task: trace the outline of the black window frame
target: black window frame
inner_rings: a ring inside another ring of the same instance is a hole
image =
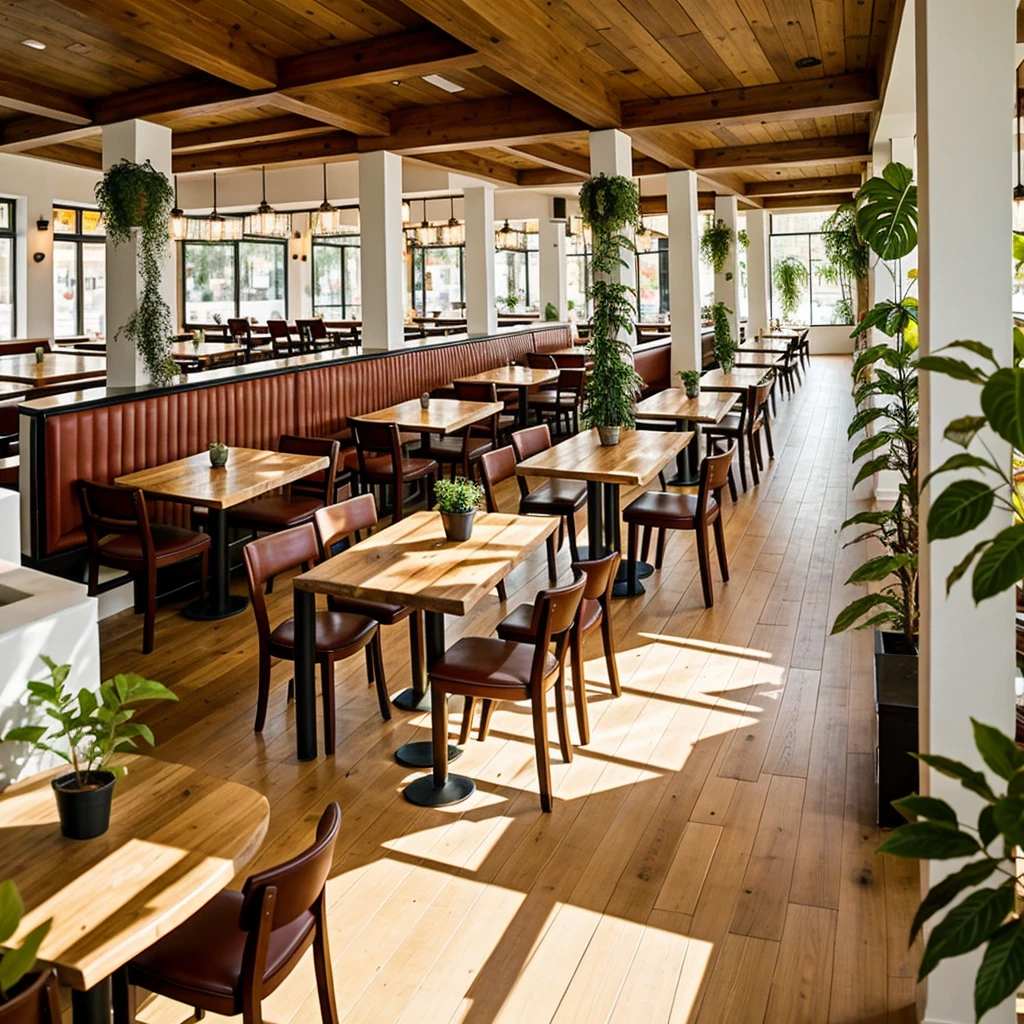
[[[465,243],[441,245],[443,244],[419,245],[411,247],[410,272],[410,293],[414,312],[420,316],[427,316],[426,306],[423,263],[426,250],[456,249],[459,253],[460,300],[465,310],[466,294],[465,267]],[[420,278],[421,284],[418,290],[416,282],[417,262],[420,266]],[[422,297],[422,305],[417,305],[417,290]]]
[[[340,248],[341,290],[341,319],[361,319],[362,302],[360,302],[360,318],[349,316],[348,285],[345,248],[359,249],[360,257],[360,275],[361,273],[361,236],[354,233],[349,235],[312,236],[311,251],[311,273],[312,277],[311,288],[311,300],[313,315],[317,315],[322,305],[316,302],[317,262],[317,247]],[[335,309],[337,305],[331,304],[328,308]]]
[[[106,240],[105,230],[102,234],[90,234],[82,231],[82,213],[87,212],[95,213],[100,212],[94,207],[80,206],[75,204],[54,202],[52,207],[53,227],[53,241],[71,242],[75,244],[76,304],[76,332],[70,335],[56,335],[55,329],[55,337],[79,337],[84,335],[84,297],[83,244],[105,244]],[[56,210],[66,210],[73,211],[75,215],[75,229],[72,233],[57,229]]]
[[[233,318],[241,318],[240,306],[241,276],[240,245],[245,242],[275,245],[279,246],[284,254],[284,319],[289,319],[288,258],[288,240],[258,236],[243,236],[241,238],[212,241],[197,239],[182,239],[181,246],[230,246],[234,249]],[[182,247],[181,258],[182,263],[181,282],[181,310],[187,312],[187,279],[184,270],[187,260],[186,250]],[[190,322],[183,325],[188,329]]]
[[[17,268],[17,224],[16,220],[17,208],[17,200],[8,198],[0,198],[0,204],[8,209],[7,228],[0,227],[0,239],[9,239],[11,244],[10,263],[10,287],[12,314],[12,321],[11,338],[18,338],[18,296],[17,285],[18,281]]]
[[[781,312],[777,313],[774,306],[775,298],[775,290],[773,279],[774,258],[772,240],[777,237],[804,237],[806,241],[806,264],[808,271],[808,298],[809,320],[808,327],[846,326],[854,327],[854,319],[838,323],[833,320],[823,323],[814,322],[814,291],[815,283],[814,262],[822,263],[827,261],[821,260],[815,261],[812,257],[813,248],[812,237],[823,235],[823,231],[775,231],[776,214],[772,214],[770,220],[768,254],[768,285],[770,318],[782,320]]]

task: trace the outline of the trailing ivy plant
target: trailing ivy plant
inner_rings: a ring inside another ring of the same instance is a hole
[[[864,183],[855,200],[857,232],[893,278],[894,297],[875,304],[851,336],[871,327],[890,339],[859,352],[853,363],[854,396],[858,411],[848,427],[849,438],[866,433],[853,451],[853,462],[862,462],[852,486],[886,469],[899,475],[898,496],[891,508],[856,513],[842,525],[867,528],[847,545],[871,538],[880,544],[884,553],[872,557],[849,576],[848,584],[883,583],[879,590],[854,600],[836,616],[831,633],[839,633],[859,622],[858,628],[885,626],[903,633],[908,645],[915,648],[919,617],[918,594],[918,456],[917,301],[909,292],[914,280],[907,281],[900,270],[900,261],[917,246],[917,189],[911,171],[899,163],[889,163],[882,176]]]
[[[627,177],[602,174],[586,180],[580,188],[579,199],[581,214],[592,235],[591,265],[593,278],[589,293],[594,306],[588,350],[593,363],[586,380],[586,404],[581,418],[586,427],[634,426],[635,420],[635,403],[644,383],[633,365],[631,349],[626,338],[632,333],[635,313],[635,289],[612,279],[616,269],[628,265],[622,255],[623,250],[635,254],[635,245],[626,230],[635,226],[639,216],[639,194],[636,184]]]
[[[732,372],[737,346],[731,334],[729,316],[733,312],[724,302],[720,301],[713,305],[714,335],[713,350],[715,358],[724,373]]]
[[[138,265],[142,281],[142,292],[137,309],[117,331],[115,338],[129,338],[143,357],[151,382],[165,385],[178,372],[170,356],[170,337],[173,327],[170,310],[160,294],[161,264],[170,244],[167,219],[174,204],[174,191],[166,176],[154,168],[148,160],[142,165],[123,159],[107,170],[95,189],[96,200],[103,215],[107,235],[116,246],[128,241],[134,228],[140,229]]]
[[[824,221],[821,231],[823,246],[828,266],[834,268],[836,275],[835,283],[839,285],[842,297],[835,307],[833,323],[854,323],[854,308],[858,283],[867,277],[870,267],[870,248],[857,231],[855,203],[843,203]]]
[[[748,249],[750,244],[749,234],[746,231],[742,229],[737,232],[737,240],[740,246],[744,249]]]
[[[732,242],[732,232],[721,219],[711,221],[703,231],[700,241],[700,250],[702,258],[711,266],[716,274],[721,273],[725,266]]]
[[[780,309],[783,319],[790,320],[799,306],[803,290],[807,285],[809,277],[806,265],[798,257],[791,255],[775,260],[772,271],[773,284],[779,295]]]

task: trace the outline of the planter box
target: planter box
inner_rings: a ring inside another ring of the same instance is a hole
[[[909,754],[918,750],[918,655],[908,651],[903,634],[875,630],[874,635],[874,674],[877,723],[876,774],[878,802],[877,817],[879,827],[897,827],[906,821],[892,805],[892,801],[919,790],[919,763]]]

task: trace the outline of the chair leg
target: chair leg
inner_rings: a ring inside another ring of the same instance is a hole
[[[643,529],[641,552],[640,557],[642,561],[646,561],[648,559],[652,534],[652,528],[646,525]]]
[[[476,698],[468,695],[464,699],[464,706],[458,743],[462,746],[468,743],[475,713]]]
[[[708,546],[707,525],[703,520],[698,520],[695,528],[699,567],[705,605],[708,609],[713,607],[714,601],[710,570]]]
[[[367,678],[367,685],[372,686],[374,682],[374,663],[373,652],[368,644],[364,649]]]
[[[656,554],[655,568],[660,571],[663,567],[667,531],[663,528],[659,528],[658,532]]]
[[[372,651],[375,670],[375,678],[380,711],[383,720],[388,722],[391,718],[390,703],[388,694],[382,653],[381,634],[381,629],[379,625],[369,646]]]
[[[727,476],[731,499],[734,505],[738,499],[738,495],[734,472],[732,463],[729,465]]]
[[[254,731],[258,733],[262,732],[265,724],[269,697],[270,681],[270,656],[261,649],[259,653],[259,670],[257,707]],[[290,687],[294,684],[290,683]]]
[[[329,657],[325,657],[321,662],[321,679],[322,701],[324,721],[324,738],[325,752],[330,755],[335,751],[336,739],[336,721],[334,677],[334,661]]]
[[[579,557],[575,517],[575,513],[570,513],[565,518],[569,545],[571,557],[573,562],[579,561]]]
[[[556,583],[558,577],[557,560],[554,537],[551,534],[547,539],[547,556],[549,580]]]
[[[322,893],[319,901],[320,905],[312,948],[317,990],[322,1024],[338,1024],[338,1015],[326,924],[326,909],[324,905],[325,900]]]
[[[667,482],[665,477],[664,470],[660,470],[658,476],[661,491],[666,493],[667,489]]]
[[[478,735],[479,740],[483,741],[488,738],[495,702],[489,699],[484,699],[482,705],[480,727]]]
[[[768,455],[769,459],[774,460],[775,456],[771,424],[771,419],[767,414],[767,409],[765,409],[764,424],[764,430]]]
[[[505,580],[499,580],[496,586],[498,596],[501,603],[507,603],[508,598]]]
[[[751,440],[750,442],[754,457],[759,470],[763,472],[765,465],[764,455],[762,450],[761,437],[762,431],[759,429],[752,432]]]
[[[156,569],[145,578],[145,608],[143,648],[143,653],[148,654],[153,651],[155,638],[156,592]]]
[[[739,463],[740,475],[741,483],[744,494],[747,489],[746,460],[745,443],[745,437],[741,431],[737,439],[737,455]]]
[[[760,481],[760,476],[757,455],[755,449],[753,432],[748,429],[746,437],[747,452],[753,484],[754,486],[758,486]]]
[[[547,813],[552,811],[550,760],[548,741],[546,698],[546,692],[543,686],[537,686],[532,698],[532,714],[539,787],[542,810]]]
[[[729,579],[729,573],[725,541],[723,520],[720,512],[714,521],[713,527],[718,558],[723,581],[727,582]]]
[[[580,746],[586,746],[590,741],[589,718],[586,697],[586,688],[584,674],[584,664],[582,646],[582,637],[578,628],[574,628],[570,642],[570,655],[575,707]]]
[[[621,696],[622,690],[618,672],[612,621],[607,609],[603,609],[601,625],[603,645],[610,688],[613,696]]]
[[[637,544],[638,524],[630,523],[628,527],[627,556],[627,577],[628,583],[627,592],[631,597],[637,594]]]
[[[777,404],[776,393],[777,387],[774,383],[769,393],[772,406],[772,415],[777,417]]]

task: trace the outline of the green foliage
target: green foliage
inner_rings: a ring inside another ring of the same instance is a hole
[[[737,233],[737,242],[745,249],[749,248],[750,242],[748,233],[744,230],[739,230]]]
[[[702,321],[709,321],[713,319],[713,304],[701,305],[700,313]]]
[[[728,373],[732,371],[737,347],[735,340],[732,338],[728,316],[733,312],[724,302],[720,301],[713,305],[714,335],[713,350],[715,359],[724,372]]]
[[[65,684],[72,666],[58,665],[43,654],[41,658],[49,672],[49,681],[29,681],[29,706],[41,708],[57,725],[24,726],[9,730],[2,741],[27,743],[38,749],[54,754],[72,766],[80,787],[83,773],[104,770],[123,775],[124,766],[111,766],[110,761],[114,754],[134,751],[138,738],[152,746],[155,741],[149,726],[132,721],[136,709],[126,706],[148,700],[178,700],[177,696],[162,684],[133,673],[119,674],[101,683],[97,693],[82,687],[75,695]]]
[[[700,253],[705,262],[711,266],[716,274],[721,273],[728,257],[732,240],[732,233],[722,220],[710,222],[701,235],[700,244]]]
[[[899,162],[891,162],[883,169],[881,177],[874,177],[862,185],[855,199],[857,233],[880,259],[887,262],[894,262],[908,255],[917,247],[917,187],[913,182],[913,172]]]
[[[0,1007],[9,998],[17,984],[34,966],[38,949],[54,921],[50,918],[36,927],[24,937],[18,946],[8,949],[0,958]],[[23,904],[16,885],[12,880],[0,882],[0,945],[7,945],[17,930],[24,912]]]
[[[930,931],[920,966],[919,980],[923,980],[943,960],[986,946],[975,980],[974,1000],[977,1019],[1015,993],[1024,980],[1024,922],[1015,913],[1015,894],[1021,883],[1014,852],[1024,841],[1024,751],[998,730],[972,719],[975,744],[989,772],[1007,783],[1005,794],[994,793],[985,774],[960,762],[937,755],[917,755],[927,766],[955,780],[984,801],[975,826],[959,822],[955,810],[945,801],[915,794],[893,803],[909,823],[894,830],[878,850],[891,856],[923,860],[969,857],[974,859],[936,884],[922,900],[910,928],[911,944],[926,922],[967,892]]]
[[[678,371],[678,375],[682,382],[687,395],[692,397],[699,393],[699,387],[701,375],[700,370],[682,370]]]
[[[168,218],[174,203],[173,188],[165,175],[155,169],[148,160],[142,165],[123,159],[109,169],[95,188],[96,201],[103,215],[107,235],[116,247],[129,240],[133,228],[140,228],[138,263],[143,286],[137,309],[117,331],[116,338],[123,336],[131,340],[143,357],[151,380],[157,384],[166,384],[178,372],[170,356],[170,337],[173,327],[170,310],[160,294],[161,262],[170,245]]]
[[[592,233],[591,265],[593,277],[590,293],[594,306],[588,351],[593,363],[586,380],[586,404],[581,418],[585,427],[608,426],[633,426],[635,422],[635,403],[644,383],[633,366],[631,349],[625,338],[632,333],[635,314],[635,289],[611,279],[616,270],[627,265],[622,252],[635,253],[635,245],[627,232],[636,226],[639,214],[639,194],[636,184],[627,177],[601,175],[585,180],[581,187],[579,199],[582,216]]]
[[[447,481],[440,478],[434,485],[434,494],[438,511],[450,514],[462,514],[474,511],[479,507],[484,497],[484,491],[479,485],[463,477],[456,477],[454,481]]]
[[[857,282],[867,277],[870,267],[870,247],[861,239],[856,226],[856,206],[852,203],[844,203],[823,223],[821,235],[827,263],[833,269],[843,297],[836,304],[833,315],[833,323],[840,324],[854,322],[854,299]]]
[[[776,260],[772,269],[772,282],[779,294],[780,311],[784,320],[790,320],[798,307],[804,289],[808,283],[809,277],[806,265],[798,257],[791,255]]]
[[[550,302],[548,302],[545,307],[544,314],[545,321],[557,321],[559,318],[558,311],[554,304]]]

